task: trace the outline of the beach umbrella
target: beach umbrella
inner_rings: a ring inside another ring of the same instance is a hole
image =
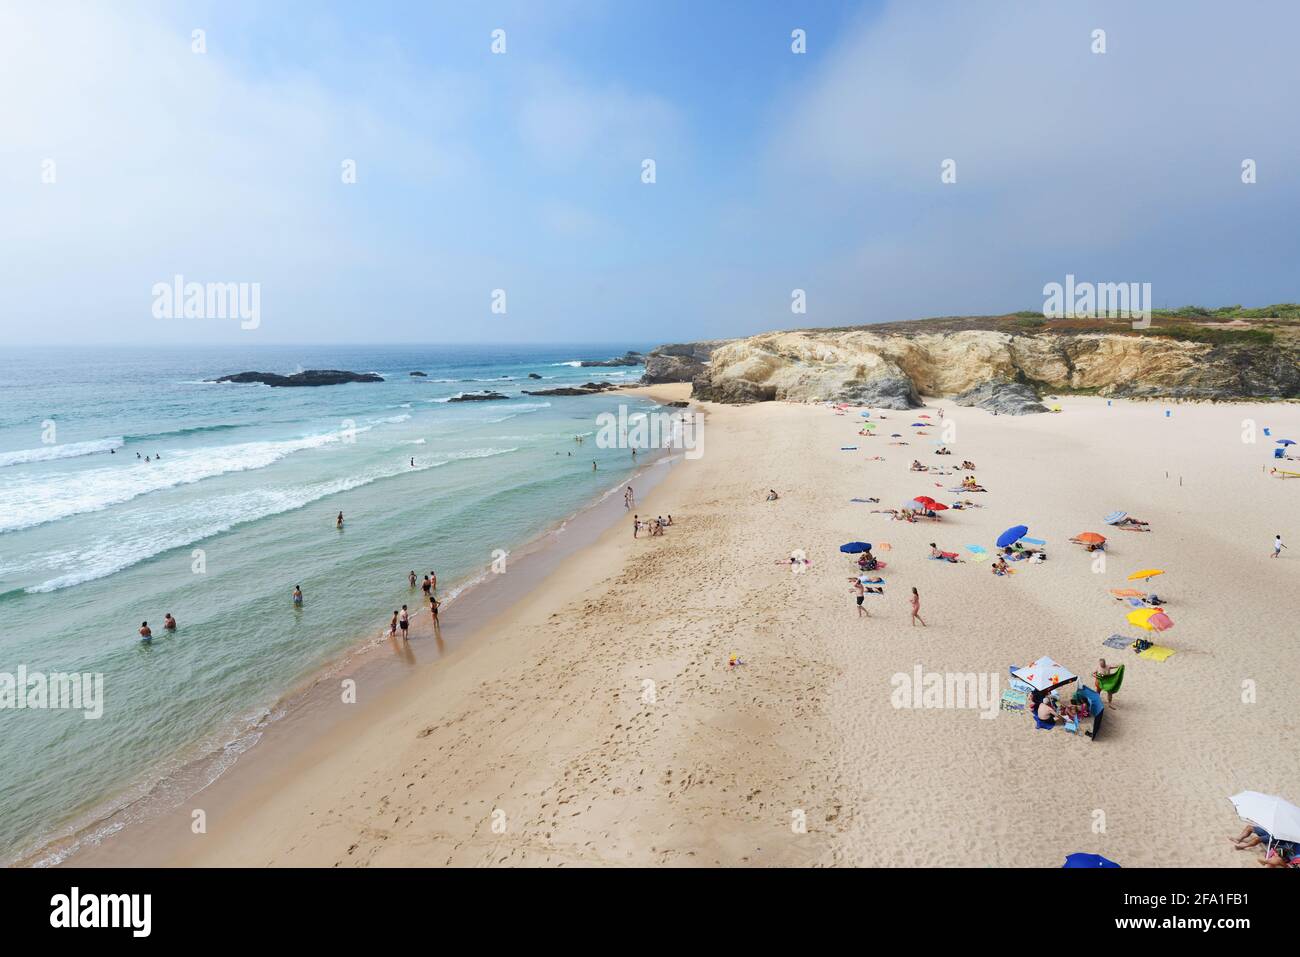
[[[932,500],[926,503],[928,509],[935,512],[947,510],[950,507]]]
[[[919,511],[925,510],[926,506],[921,502],[916,500],[912,500],[903,503],[901,507],[908,510]]]
[[[1083,532],[1074,537],[1075,542],[1083,544],[1103,544],[1107,541],[1105,537],[1095,532]]]
[[[1013,676],[1028,684],[1037,690],[1045,692],[1077,680],[1077,676],[1049,657],[1043,656],[1029,666],[1015,669],[1011,672]]]
[[[840,551],[846,553],[857,553],[869,551],[872,547],[870,543],[857,541],[846,543],[840,546]]]
[[[998,538],[996,543],[999,548],[1003,548],[1012,544],[1022,538],[1028,531],[1028,527],[1024,525],[1019,525],[1010,528],[1003,532]]]
[[[1300,808],[1280,797],[1253,791],[1245,791],[1228,798],[1233,804],[1240,818],[1265,830],[1273,840],[1300,841]]]
[[[1120,868],[1120,865],[1100,855],[1081,852],[1076,852],[1067,856],[1062,868]]]
[[[894,433],[890,436],[896,438],[898,437],[902,437],[901,434],[895,433]]]
[[[1125,511],[1114,511],[1107,515],[1103,520],[1104,523],[1108,525],[1114,525],[1126,518],[1128,513]]]
[[[1142,569],[1128,576],[1127,580],[1134,581],[1139,579],[1148,580],[1153,577],[1164,574],[1163,570],[1155,569]]]
[[[1173,627],[1173,621],[1159,608],[1143,608],[1129,613],[1127,619],[1130,623],[1147,631],[1165,631]]]
[[[1294,440],[1288,439],[1280,439],[1275,443],[1284,446],[1288,446],[1296,444]]]
[[[910,425],[913,427],[923,427],[927,424],[923,422],[915,422]]]
[[[931,416],[927,414],[922,414],[917,417],[921,418],[931,418]]]
[[[935,504],[936,500],[926,494],[921,496],[916,496],[914,501],[920,502],[926,504]]]

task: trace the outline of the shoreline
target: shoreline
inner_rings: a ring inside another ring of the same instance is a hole
[[[493,576],[490,566],[452,585],[441,597],[442,627],[437,635],[418,588],[411,590],[412,615],[409,643],[389,638],[382,627],[376,635],[361,635],[342,652],[321,663],[241,727],[212,737],[225,739],[222,744],[194,745],[204,751],[144,785],[105,799],[104,807],[83,815],[86,823],[64,825],[57,836],[15,856],[8,866],[79,866],[98,863],[100,854],[115,855],[118,845],[145,846],[143,839],[159,821],[177,813],[179,806],[204,791],[220,790],[229,777],[245,774],[250,764],[262,765],[264,751],[298,751],[304,742],[331,731],[353,716],[332,706],[338,693],[332,682],[345,677],[358,683],[358,699],[380,697],[450,657],[493,619],[536,588],[558,563],[595,540],[602,531],[623,517],[615,495],[626,483],[650,490],[667,476],[673,454],[651,449],[633,473],[507,552],[510,586],[505,589],[505,576]],[[624,387],[614,391],[652,399],[662,412],[673,398],[660,398],[654,387]],[[459,613],[448,621],[448,611],[454,608]]]
[[[980,509],[945,512],[943,522],[908,525],[871,512],[948,484],[906,468],[913,457],[933,464],[931,439],[908,436],[911,448],[857,436],[856,418],[819,406],[777,402],[738,407],[710,405],[706,457],[676,467],[638,505],[675,516],[665,537],[634,542],[624,519],[575,552],[435,667],[373,697],[296,747],[252,749],[236,790],[232,773],[195,802],[206,812],[207,833],[195,836],[182,813],[129,842],[117,839],[69,863],[225,866],[809,866],[1059,866],[1065,852],[1092,850],[1130,866],[1257,866],[1220,838],[1237,823],[1226,796],[1244,788],[1283,794],[1300,790],[1300,774],[1268,742],[1296,726],[1287,706],[1296,678],[1283,595],[1295,586],[1296,560],[1267,561],[1275,523],[1294,513],[1293,488],[1268,476],[1262,447],[1241,441],[1242,405],[1180,406],[1171,419],[1149,403],[1065,398],[1063,415],[1008,417],[957,407],[946,416],[959,428],[954,454],[979,463]],[[1085,676],[1102,654],[1126,663],[1128,674],[1100,741],[1035,732],[1022,714],[901,708],[892,699],[891,676],[928,672],[1005,676],[1007,667],[1045,653]],[[1160,640],[1178,652],[1166,662],[1145,661],[1101,645],[1106,634],[1132,632],[1109,590],[1140,566],[1167,569],[1160,587],[1178,627]],[[1018,522],[1048,542],[1051,560],[996,579],[981,565],[925,561],[928,541],[959,550]],[[882,544],[888,595],[871,599],[869,618],[857,619],[837,543],[861,536]],[[1067,540],[1118,506],[1153,522],[1154,534],[1113,534],[1104,576]],[[929,628],[909,627],[906,595],[917,585]],[[1268,413],[1279,435],[1300,425],[1293,402]],[[1247,496],[1258,504],[1223,528],[1221,507]],[[783,557],[804,548],[813,564],[794,576]],[[886,415],[899,432],[929,408]],[[1204,554],[1215,556],[1213,588],[1198,574]],[[1247,703],[1240,688],[1248,679],[1258,694]]]

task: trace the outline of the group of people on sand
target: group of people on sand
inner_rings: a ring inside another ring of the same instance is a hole
[[[140,638],[142,642],[151,642],[153,635],[147,621],[142,621],[139,631]],[[177,627],[177,623],[174,617],[170,613],[166,613],[163,626],[164,630],[174,632]]]
[[[1257,863],[1266,867],[1300,867],[1300,851],[1294,841],[1276,841],[1269,832],[1263,828],[1252,824],[1247,824],[1238,836],[1227,838],[1236,850],[1245,850],[1260,846],[1263,852],[1257,859]]]
[[[972,492],[985,492],[988,490],[978,484],[974,475],[967,475],[962,480],[961,487],[963,491]]]
[[[638,537],[643,530],[650,537],[663,536],[664,529],[673,525],[673,520],[670,513],[667,517],[658,516],[654,519],[641,520],[638,515],[634,515],[634,539]]]

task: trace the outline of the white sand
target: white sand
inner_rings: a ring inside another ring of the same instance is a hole
[[[807,405],[711,406],[703,459],[679,464],[639,511],[675,516],[665,537],[632,541],[630,517],[445,662],[422,673],[211,815],[206,836],[192,836],[181,821],[161,858],[164,863],[261,865],[616,864],[1058,865],[1072,851],[1100,852],[1126,865],[1254,865],[1252,853],[1232,851],[1224,837],[1240,829],[1227,795],[1249,788],[1300,799],[1300,763],[1295,759],[1300,661],[1295,623],[1300,606],[1300,483],[1265,476],[1272,437],[1242,444],[1243,417],[1300,439],[1300,410],[1294,405],[1166,405],[1064,399],[1064,414],[1008,418],[942,404],[958,430],[947,459],[906,426],[920,414],[890,412],[879,439],[856,436],[858,418]],[[890,676],[914,670],[998,673],[1046,653],[1086,677],[1101,657],[1128,665],[1124,685],[1096,743],[1061,731],[1039,732],[1023,714],[981,719],[977,710],[894,709]],[[1177,627],[1157,639],[1179,652],[1163,664],[1101,646],[1110,633],[1136,634],[1108,590],[1135,569],[1155,566],[1169,573],[1153,582]],[[965,496],[986,506],[913,526],[869,512],[926,492],[947,503],[957,481],[908,472],[913,457],[931,464],[973,459],[989,494]],[[958,552],[1022,521],[1048,543],[1050,561],[995,579],[986,565],[926,561],[928,542]],[[889,543],[886,598],[867,598],[871,618],[857,621],[846,577],[855,569],[837,546],[852,539]],[[1068,537],[1084,530],[1108,533],[1112,543],[1104,576]],[[1153,534],[1110,532],[1099,519],[1117,507],[1152,522]],[[909,627],[906,594],[918,586],[928,629]],[[773,563],[797,547],[813,561],[805,575]],[[1293,544],[1280,561],[1268,558],[1277,531]],[[888,446],[890,431],[903,432],[912,445]],[[806,815],[806,834],[791,829],[796,810]],[[665,386],[653,393],[680,398],[685,389]],[[882,506],[848,502],[872,495]]]

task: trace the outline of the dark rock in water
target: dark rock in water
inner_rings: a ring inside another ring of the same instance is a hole
[[[691,404],[687,401],[672,401],[667,403],[668,407],[681,408],[689,408]]]
[[[528,376],[529,379],[535,379],[539,380],[543,378],[542,376],[536,373],[529,373]]]
[[[836,400],[878,408],[904,411],[909,409],[921,407],[923,403],[912,380],[905,376],[885,375],[870,379],[849,381],[845,383],[835,396]]]
[[[644,358],[639,352],[629,351],[624,356],[612,358],[608,360],[585,360],[580,362],[580,367],[613,367],[642,365]]]
[[[997,414],[1018,415],[1049,412],[1047,408],[1041,404],[1039,396],[1034,387],[1026,383],[1004,380],[988,380],[954,397],[953,401],[959,406],[978,407]]]
[[[427,377],[426,373],[422,371],[412,371],[407,374],[413,377]]]
[[[278,374],[255,372],[246,372],[224,376],[208,381],[242,383],[240,384],[260,383],[275,387],[316,386],[333,385],[354,382],[380,382],[385,381],[381,376],[369,373],[363,374],[337,370],[308,370],[287,376]]]
[[[509,396],[496,392],[486,391],[481,393],[467,393],[454,396],[447,401],[452,402],[481,401],[504,400],[511,398]]]
[[[523,394],[534,396],[579,396],[596,394],[620,388],[612,383],[601,383],[589,382],[579,387],[560,387],[549,389],[531,391],[527,390],[521,390]]]

